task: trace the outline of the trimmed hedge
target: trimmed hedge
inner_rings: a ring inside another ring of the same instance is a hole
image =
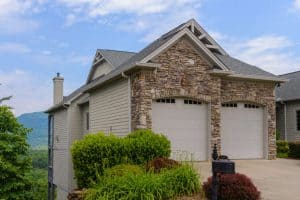
[[[169,157],[171,151],[170,142],[164,135],[156,134],[150,130],[138,130],[123,138],[118,137],[111,134],[109,136],[102,133],[94,134],[88,134],[81,140],[74,142],[71,149],[74,169],[77,182],[79,188],[89,187],[97,181],[97,177],[102,177],[105,168],[109,168],[122,163],[144,164],[156,157]]]
[[[256,200],[260,199],[260,193],[249,178],[245,175],[236,173],[238,174],[223,174],[219,176],[218,195],[217,193],[218,199],[227,200],[239,200],[243,199],[248,200]],[[208,199],[211,199],[212,193],[212,177],[209,177],[206,183],[205,181],[203,185],[203,189],[205,192],[205,194]]]
[[[288,156],[292,158],[300,158],[300,141],[296,142],[291,142],[287,143],[289,144],[289,151]]]
[[[169,170],[165,170],[158,174],[150,173],[137,174],[131,173],[126,174],[123,176],[117,176],[113,178],[109,177],[110,178],[105,177],[101,183],[92,188],[87,190],[85,194],[85,200],[109,200],[113,199],[124,200],[165,200],[172,199],[175,197],[186,195],[192,195],[200,191],[200,186],[199,177],[195,171],[189,166],[182,166],[177,168]]]
[[[287,141],[282,140],[278,140],[276,141],[277,149],[277,157],[281,158],[285,158],[288,157],[289,149],[289,145]]]

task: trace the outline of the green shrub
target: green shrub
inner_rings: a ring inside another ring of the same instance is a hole
[[[162,172],[158,174],[150,173],[138,174],[134,174],[130,173],[123,176],[117,176],[113,178],[107,178],[94,188],[88,190],[85,194],[85,200],[109,200],[113,199],[124,200],[165,200],[173,198],[178,196],[185,195],[190,195],[196,193],[200,191],[200,185],[198,176],[192,168],[188,166],[183,166],[175,169],[162,171]]]
[[[171,152],[171,150],[170,141],[164,135],[160,134],[156,134],[150,130],[138,130],[134,132],[129,134],[126,138],[128,140],[129,150],[129,156],[133,163],[138,164],[144,164],[153,159],[157,157],[169,157]]]
[[[109,168],[122,163],[144,164],[155,157],[164,156],[168,157],[170,154],[170,143],[164,135],[156,134],[149,130],[140,130],[129,134],[127,137],[123,138],[118,137],[111,134],[106,136],[102,133],[86,135],[82,140],[75,142],[72,146],[71,150],[75,174],[77,181],[78,187],[82,188],[90,186],[98,180],[103,174],[105,168]]]
[[[277,150],[277,157],[281,158],[285,158],[288,157],[289,149],[289,145],[287,141],[282,140],[278,140],[277,142],[276,140]]]
[[[300,158],[300,141],[296,141],[298,142],[289,142],[289,157],[296,158]]]
[[[179,166],[180,166],[180,164],[179,162],[172,159],[167,158],[163,157],[158,157],[148,162],[145,167],[146,167],[146,171],[152,171],[156,173],[160,172],[163,169],[170,169],[175,168]]]
[[[97,176],[103,174],[105,168],[114,166],[122,162],[126,154],[124,144],[122,141],[123,139],[117,137],[112,135],[105,136],[102,132],[97,134],[92,134],[86,135],[81,141],[77,141],[73,144],[71,149],[74,169],[77,182],[78,186],[81,188],[89,186],[97,180]]]
[[[113,166],[115,167],[105,169],[104,174],[105,177],[112,177],[119,176],[123,176],[130,173],[132,174],[139,175],[144,173],[144,171],[141,167],[137,165],[125,164],[120,164],[120,165]]]

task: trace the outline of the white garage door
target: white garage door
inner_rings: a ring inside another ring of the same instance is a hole
[[[263,108],[259,106],[253,104],[243,103],[228,103],[222,104],[221,113],[221,145],[222,155],[227,155],[231,159],[248,159],[263,158],[264,146],[264,138],[263,134],[264,130]]]
[[[208,125],[207,118],[207,104],[187,99],[158,99],[152,103],[152,128],[154,132],[158,133],[162,133],[168,137],[171,142],[172,151],[171,158],[178,160],[207,160],[207,129]]]

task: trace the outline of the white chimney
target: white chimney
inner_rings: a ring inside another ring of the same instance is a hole
[[[57,76],[53,78],[53,104],[55,105],[59,103],[63,100],[63,86],[64,78],[60,76],[60,73],[57,73]]]

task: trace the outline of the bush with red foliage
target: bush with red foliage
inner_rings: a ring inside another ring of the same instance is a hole
[[[261,199],[260,197],[260,193],[249,178],[245,175],[237,173],[238,174],[223,174],[218,176],[218,199],[223,200],[257,200]],[[211,200],[212,188],[212,177],[209,177],[207,181],[203,185],[203,189],[207,198]]]
[[[163,169],[169,169],[174,168],[180,166],[180,163],[172,159],[167,158],[163,157],[158,157],[150,161],[146,164],[146,171],[154,171],[156,173],[160,172],[162,168]]]

